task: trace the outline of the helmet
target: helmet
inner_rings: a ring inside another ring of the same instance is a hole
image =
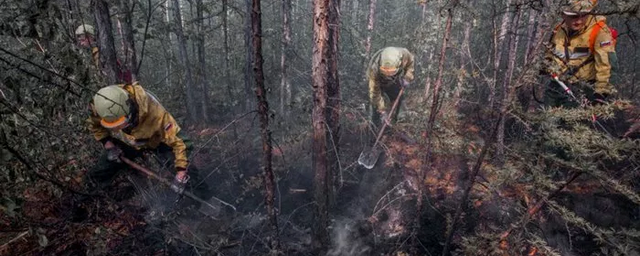
[[[127,122],[131,111],[127,102],[129,99],[129,93],[118,85],[110,85],[99,90],[93,98],[94,109],[101,118],[101,125],[106,128],[112,128],[117,127]]]
[[[388,76],[392,76],[396,74],[400,66],[402,59],[402,54],[399,48],[393,47],[388,47],[383,49],[381,53],[380,62],[380,70],[384,75]]]
[[[595,8],[597,4],[597,0],[569,0],[567,4],[564,6],[562,11],[564,15],[571,16],[575,16],[587,14],[591,13],[594,8]]]
[[[83,24],[79,26],[76,28],[75,33],[76,36],[80,35],[89,34],[93,35],[95,34],[95,30],[93,26],[87,24]]]

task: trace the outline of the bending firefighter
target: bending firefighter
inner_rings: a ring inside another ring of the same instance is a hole
[[[606,17],[593,15],[592,11],[597,4],[597,0],[571,0],[562,10],[563,22],[556,26],[550,40],[550,48],[546,58],[550,64],[547,68],[547,72],[554,78],[545,91],[545,105],[553,107],[563,106],[568,107],[576,107],[584,103],[599,104],[605,103],[610,96],[616,91],[610,81],[611,76],[617,62],[615,50],[615,30],[611,29],[605,24]],[[575,98],[570,95],[571,90],[575,94]],[[566,88],[563,87],[562,83],[566,84]]]
[[[368,66],[367,73],[369,88],[369,97],[372,108],[371,119],[374,125],[380,126],[381,118],[395,123],[402,103],[402,97],[400,96],[397,109],[390,116],[387,112],[387,107],[391,106],[395,100],[399,97],[401,86],[407,86],[414,80],[414,56],[407,49],[398,47],[386,47],[374,54]],[[389,104],[384,102],[383,93],[389,98]]]
[[[120,170],[126,169],[126,165],[120,161],[120,155],[132,160],[143,155],[143,151],[154,153],[165,167],[173,167],[176,173],[173,182],[172,189],[181,192],[186,188],[201,198],[206,199],[209,191],[205,182],[196,188],[191,187],[199,182],[197,170],[189,165],[188,154],[191,148],[189,141],[182,135],[180,126],[176,122],[173,116],[167,112],[154,96],[136,83],[132,85],[112,85],[100,89],[93,98],[90,117],[87,121],[89,128],[96,140],[103,144],[105,151],[100,158],[98,164],[88,172],[89,180],[100,188],[106,187]],[[191,175],[192,182],[187,183]]]

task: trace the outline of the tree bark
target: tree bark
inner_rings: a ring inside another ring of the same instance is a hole
[[[245,95],[251,95],[252,82],[253,78],[252,69],[253,57],[252,34],[251,29],[252,23],[250,15],[247,15],[245,19],[245,35],[244,35],[246,51],[244,75],[244,85]],[[253,105],[251,101],[247,100],[242,100],[242,106],[243,112],[247,112],[247,110],[252,109]],[[252,13],[252,0],[245,0],[246,13]]]
[[[339,171],[341,166],[339,161],[340,125],[341,97],[340,91],[339,74],[338,66],[339,60],[338,54],[339,50],[340,8],[340,0],[330,0],[328,13],[329,25],[329,53],[327,95],[327,111],[328,135],[331,140],[330,147],[330,155],[329,160],[332,165],[329,169],[328,175],[332,181],[332,189],[331,197],[333,200],[333,191],[335,191],[336,182],[335,171]]]
[[[506,5],[505,12],[503,16],[502,20],[500,24],[500,28],[497,28],[494,19],[494,67],[493,80],[490,86],[490,91],[488,101],[491,109],[495,100],[499,69],[501,60],[502,53],[502,49],[504,38],[508,28],[509,22],[509,11],[512,0],[507,0]]]
[[[312,61],[312,84],[314,95],[314,104],[312,112],[313,139],[312,154],[312,159],[314,174],[314,195],[316,203],[316,220],[314,224],[314,235],[313,244],[319,256],[325,250],[328,243],[328,232],[327,228],[329,224],[328,214],[329,194],[328,183],[328,178],[326,124],[327,90],[329,74],[328,75],[329,65],[327,62],[330,53],[329,30],[329,21],[328,17],[330,0],[313,0],[313,23],[314,39]]]
[[[287,74],[288,73],[287,56],[288,49],[291,42],[291,27],[290,23],[291,9],[291,0],[282,0],[282,22],[283,28],[282,32],[281,53],[280,68],[281,66],[281,79],[280,108],[280,112],[283,116],[288,117],[288,111],[286,111],[285,106],[291,105],[291,89]]]
[[[99,65],[101,71],[105,77],[107,85],[118,83],[117,70],[117,60],[110,16],[109,5],[103,0],[95,0],[92,2],[94,13],[95,23],[95,27],[97,31],[97,35],[96,39],[99,50],[99,57],[100,61]]]
[[[137,57],[136,53],[134,37],[133,33],[132,16],[133,9],[130,0],[120,0],[120,5],[119,6],[122,13],[122,25],[123,49],[124,60],[121,68],[121,72],[126,73],[126,72],[130,73],[131,77],[131,81],[137,81],[137,76],[138,72],[137,67]]]
[[[275,188],[274,176],[272,168],[272,148],[271,133],[269,129],[269,109],[264,82],[262,47],[262,35],[261,12],[260,0],[252,0],[252,10],[250,15],[252,23],[251,29],[252,31],[252,40],[254,60],[253,68],[256,86],[255,91],[257,99],[257,110],[259,114],[261,123],[260,128],[261,132],[263,153],[262,165],[265,188],[265,202],[268,214],[274,235],[270,240],[271,252],[275,255],[278,250],[278,233],[277,214],[274,205],[274,194]]]
[[[208,112],[210,100],[209,95],[209,82],[205,54],[205,35],[203,29],[203,8],[204,10],[203,0],[196,0],[196,20],[195,24],[197,33],[195,42],[197,47],[198,69],[200,87],[202,88],[202,100],[201,105],[203,122],[206,123],[210,120],[209,111]]]
[[[187,49],[187,42],[183,32],[183,24],[179,0],[173,0],[174,17],[175,21],[174,25],[175,27],[174,31],[177,37],[178,43],[178,54],[183,67],[185,72],[185,81],[186,101],[187,109],[189,120],[193,123],[197,122],[197,110],[195,93],[194,91],[195,87],[193,83],[193,79],[191,67],[188,56]]]
[[[377,0],[370,0],[369,13],[368,17],[367,30],[368,32],[365,44],[365,62],[369,59],[371,51],[371,39],[373,32],[375,19],[376,3]]]
[[[513,76],[517,54],[518,38],[517,33],[521,12],[518,7],[512,17],[510,32],[507,43],[509,47],[508,50],[508,57],[507,70],[503,82],[500,103],[501,109],[503,109],[505,105],[509,105],[510,103],[507,98],[508,89],[511,85],[511,81]],[[497,138],[497,145],[496,158],[500,164],[504,163],[504,138],[505,120],[503,117],[499,122]]]
[[[230,70],[230,49],[229,45],[228,26],[228,0],[223,0],[222,5],[223,9],[222,12],[223,18],[222,16],[223,23],[222,27],[224,40],[223,44],[224,48],[224,69],[225,75],[224,80],[227,85],[227,94],[230,99],[235,99],[233,94]]]

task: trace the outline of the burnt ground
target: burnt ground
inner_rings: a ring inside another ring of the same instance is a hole
[[[40,227],[0,250],[5,255],[264,255],[268,253],[269,238],[275,236],[267,224],[259,159],[255,138],[247,136],[207,144],[207,136],[221,136],[218,130],[203,129],[192,132],[204,142],[194,162],[202,169],[215,196],[237,207],[236,212],[210,199],[217,209],[201,207],[199,212],[182,207],[157,214],[168,203],[159,201],[162,189],[141,177],[132,179],[122,175],[105,196],[88,198],[67,192],[60,197],[49,190],[38,188],[26,190],[22,210],[25,219]],[[432,255],[441,254],[447,230],[458,205],[471,169],[484,142],[480,130],[469,124],[465,130],[465,139],[455,142],[438,138],[428,165],[423,134],[412,134],[409,128],[399,125],[383,139],[384,153],[374,168],[369,170],[358,165],[356,161],[360,151],[372,141],[361,123],[345,127],[341,147],[341,168],[335,188],[335,203],[331,211],[331,244],[326,255]],[[276,195],[279,212],[279,237],[284,255],[315,255],[311,248],[311,228],[314,212],[309,134],[301,134],[297,139],[275,143],[274,166],[278,180]],[[491,187],[489,180],[498,179],[492,171],[481,172],[472,190],[452,242],[461,255],[471,255],[458,246],[466,242],[465,237],[480,234],[500,234],[516,224],[540,198],[531,194],[527,181],[498,187]],[[613,228],[637,229],[640,224],[638,207],[627,198],[614,193],[585,175],[579,178],[554,198],[554,202],[576,213],[579,217],[603,230]],[[600,251],[600,240],[590,232],[559,216],[555,207],[546,207],[525,226],[527,231],[539,236],[560,255],[589,255]],[[546,255],[534,246],[521,247],[521,254]],[[416,209],[418,189],[422,184],[425,198],[420,212]],[[488,236],[485,250],[495,250],[498,246],[496,237]],[[4,234],[21,235],[24,229]],[[12,227],[3,216],[3,226]],[[446,148],[442,142],[455,143]],[[484,165],[492,167],[490,158]],[[424,182],[418,182],[424,174]]]

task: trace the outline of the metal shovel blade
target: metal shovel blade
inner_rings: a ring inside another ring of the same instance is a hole
[[[368,169],[372,169],[374,167],[378,160],[382,152],[381,148],[376,146],[370,149],[366,149],[360,153],[358,160],[358,163]]]

